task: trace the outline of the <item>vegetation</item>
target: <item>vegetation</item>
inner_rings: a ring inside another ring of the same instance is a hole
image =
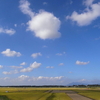
[[[1,87],[0,90],[0,100],[73,100],[68,96],[67,95],[67,94],[63,92],[57,93],[58,92],[53,92],[53,90],[72,90],[77,92],[77,93],[85,96],[96,100],[100,100],[100,88],[98,87],[95,88],[91,87],[88,88],[84,87],[86,88],[73,87],[69,87],[65,88],[65,87],[60,88],[56,87],[57,88],[53,87],[55,88],[29,88],[29,87],[27,88],[23,87],[25,88],[20,88],[16,87],[18,88],[14,87],[13,88],[9,87],[11,88],[7,87]]]
[[[0,100],[10,100],[7,96],[1,95],[0,98]]]
[[[7,96],[5,97],[9,99],[5,99],[4,97],[4,99],[0,99],[1,100],[72,100],[66,95],[68,94],[62,93],[53,93],[46,88],[0,88],[0,96],[1,94],[3,98],[5,95]],[[5,92],[8,91],[10,92]],[[56,87],[55,89],[57,89]]]
[[[79,93],[77,94],[80,94],[93,99],[96,100],[100,100],[100,90],[73,90]]]

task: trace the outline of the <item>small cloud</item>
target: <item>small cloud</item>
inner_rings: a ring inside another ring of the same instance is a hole
[[[11,66],[9,67],[19,69],[24,67],[22,66]]]
[[[51,69],[55,67],[51,66],[48,66],[45,68],[51,68]]]
[[[63,78],[65,76],[53,77],[46,77],[40,76],[36,78],[39,80],[43,79],[50,80],[59,80]]]
[[[94,39],[96,40],[100,40],[100,37],[96,38]]]
[[[82,79],[78,81],[82,82],[85,82],[87,80],[85,79]]]
[[[26,65],[26,62],[23,62],[19,65]]]
[[[43,2],[43,5],[47,5],[47,2]]]
[[[60,56],[64,55],[62,53],[57,53],[56,55]]]
[[[20,80],[24,80],[30,77],[26,75],[22,75],[18,77]]]
[[[69,14],[67,17],[66,15],[66,20],[70,19],[70,18]]]
[[[5,77],[4,80],[10,79],[9,78],[9,77]]]
[[[70,4],[74,3],[72,2],[74,1],[70,0]]]
[[[41,63],[33,62],[35,63],[33,63],[28,67],[20,70],[20,72],[31,72],[33,69],[38,68],[41,66]]]
[[[74,73],[70,71],[69,73],[71,74]]]
[[[59,66],[63,66],[64,64],[65,63],[60,63]]]
[[[15,27],[17,27],[17,24],[14,24]]]
[[[10,72],[5,71],[2,73],[6,75],[15,74],[19,73],[18,70],[13,70],[15,71],[8,71]]]
[[[0,69],[3,68],[2,64],[1,66],[0,64]]]
[[[15,56],[20,57],[21,55],[21,53],[19,52],[9,50],[11,49],[6,49],[6,50],[1,52],[1,54],[2,54],[9,57],[14,57]]]
[[[21,26],[25,26],[25,23],[21,23]]]
[[[67,53],[65,52],[61,53],[57,53],[56,55],[61,56]]]
[[[92,26],[95,28],[99,28],[100,30],[100,24]]]
[[[78,65],[86,65],[90,63],[89,61],[87,62],[82,62],[77,60],[76,63]]]
[[[69,19],[73,21],[74,22],[75,22],[80,26],[86,26],[90,24],[99,17],[100,17],[100,10],[99,12],[100,8],[100,3],[98,2],[99,3],[94,3],[93,5],[93,2],[95,0],[85,0],[84,4],[86,5],[85,11],[84,9],[82,13],[79,13],[75,11],[70,15],[72,16],[67,16],[66,19]]]
[[[13,29],[8,29],[0,28],[0,33],[4,33],[10,35],[16,34],[14,33],[17,32]]]
[[[47,56],[47,58],[50,58],[50,56]]]
[[[20,0],[20,6],[19,7],[21,11],[25,14],[30,15],[28,16],[33,17],[34,15],[34,14],[30,8],[29,9],[30,3],[26,0]]]
[[[3,74],[7,75],[11,74],[11,72],[4,71]]]
[[[31,57],[36,58],[39,56],[43,56],[42,55],[41,53],[33,53],[31,56]]]
[[[43,48],[47,48],[46,44],[45,46],[44,44]]]

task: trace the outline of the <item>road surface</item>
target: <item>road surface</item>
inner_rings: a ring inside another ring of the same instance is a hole
[[[76,92],[72,91],[66,91],[65,94],[66,92],[68,96],[73,100],[94,100],[89,98],[88,98],[78,94]]]

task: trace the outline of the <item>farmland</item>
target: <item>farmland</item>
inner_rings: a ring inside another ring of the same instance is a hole
[[[9,88],[5,87],[7,88],[0,88],[0,100],[73,100],[67,95],[66,90],[69,91],[69,90],[77,92],[77,93],[93,99],[96,100],[100,100],[100,91],[99,89],[95,89],[79,88],[18,88],[12,87],[14,88]],[[60,92],[57,92],[58,91]]]
[[[51,93],[48,89],[44,88],[34,88],[36,89],[32,88],[0,88],[0,95],[3,96],[1,97],[6,96],[6,99],[2,99],[5,100],[72,100],[64,93]],[[10,92],[5,92],[5,91],[9,91]]]
[[[100,100],[100,90],[76,90],[77,93],[81,95],[83,95],[87,97],[91,98],[95,100]]]

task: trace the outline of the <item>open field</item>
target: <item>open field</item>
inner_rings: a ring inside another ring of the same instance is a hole
[[[71,100],[73,99],[69,99],[71,98],[67,96],[66,93],[52,93],[50,90],[52,89],[42,88],[0,88],[0,95],[3,96],[3,95],[7,97],[8,98],[10,99],[2,99],[5,100]],[[6,93],[5,91],[10,91]]]
[[[100,92],[99,88],[98,90],[96,89],[92,90],[94,89],[80,88],[0,88],[0,100],[73,100],[67,95],[66,90],[69,91],[69,90],[77,92],[77,93],[93,99],[96,100],[100,100]],[[8,91],[10,92],[5,92]],[[58,91],[60,92],[57,92]]]
[[[77,93],[85,96],[91,98],[95,100],[100,100],[100,90],[75,90]]]

